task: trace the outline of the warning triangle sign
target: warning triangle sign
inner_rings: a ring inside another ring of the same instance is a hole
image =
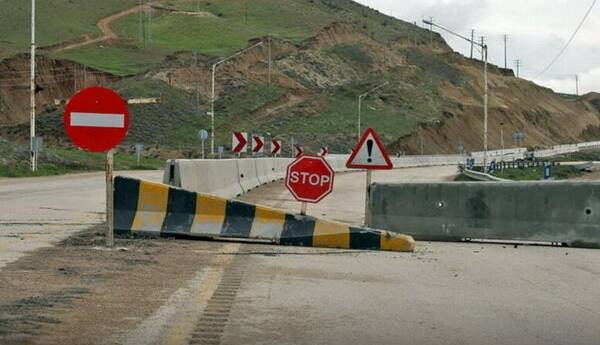
[[[373,128],[369,128],[363,135],[354,149],[347,162],[345,167],[357,169],[384,170],[393,169],[393,165],[379,137]]]

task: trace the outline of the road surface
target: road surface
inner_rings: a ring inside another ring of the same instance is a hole
[[[105,190],[104,173],[92,173],[68,175],[56,177],[48,177],[13,179],[0,179],[0,247],[0,268],[19,257],[24,253],[35,249],[53,244],[77,232],[105,221]],[[127,172],[121,173],[129,176],[144,178],[159,182],[162,181],[162,171],[150,172]]]
[[[62,244],[37,250],[6,265],[0,272],[0,343],[175,344],[575,344],[597,344],[600,337],[600,251],[583,249],[456,243],[418,243],[416,253],[401,253],[335,250],[248,244],[158,239],[117,239],[117,250],[103,250],[96,232]],[[89,223],[97,223],[102,204],[102,175],[78,175],[61,178],[0,182],[1,200],[10,197],[11,217],[21,222],[50,222],[50,218],[76,223],[68,226],[53,224],[38,227],[45,229],[81,228],[89,217]],[[309,213],[360,223],[363,210],[364,174],[337,175],[336,190],[320,207],[309,207]],[[405,169],[376,174],[375,180],[449,179],[456,171],[450,167]],[[280,182],[255,189],[242,198],[294,210],[298,208]],[[19,207],[33,203],[38,205],[34,213]],[[150,177],[158,178],[161,173],[148,173]],[[18,197],[22,192],[39,194]]]

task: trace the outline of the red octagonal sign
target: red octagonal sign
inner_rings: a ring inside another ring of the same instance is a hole
[[[130,123],[129,113],[126,102],[115,92],[109,89],[100,87],[90,87],[82,90],[71,99],[65,109],[64,118],[64,125],[66,133],[75,145],[91,152],[104,152],[111,149],[123,141],[127,134]]]
[[[286,186],[298,201],[314,203],[319,202],[332,192],[334,180],[334,171],[323,157],[304,155],[299,158],[289,165],[287,169],[286,180]]]

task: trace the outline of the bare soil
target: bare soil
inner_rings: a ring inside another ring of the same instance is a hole
[[[162,305],[167,298],[196,272],[209,265],[212,256],[220,251],[224,244],[218,242],[188,241],[165,239],[138,238],[134,240],[126,237],[117,238],[114,251],[103,248],[103,238],[100,227],[84,232],[67,240],[55,247],[39,250],[5,267],[0,273],[0,344],[84,344],[113,343],[119,334],[125,334]]]

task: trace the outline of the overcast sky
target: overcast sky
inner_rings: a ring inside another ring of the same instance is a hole
[[[484,35],[489,46],[490,62],[504,67],[503,34],[508,34],[508,68],[514,68],[514,60],[522,59],[521,77],[531,79],[540,72],[556,55],[567,41],[594,0],[357,0],[359,2],[405,21],[420,23],[423,18],[433,17],[434,22],[465,35],[470,35],[470,30],[475,28],[476,36]],[[544,74],[535,80],[539,84],[550,87],[558,92],[575,93],[575,74],[579,75],[580,83],[580,94],[592,91],[600,92],[600,2],[594,9],[570,46],[558,61]],[[442,32],[445,39],[454,49],[466,55],[470,54],[469,43]]]

